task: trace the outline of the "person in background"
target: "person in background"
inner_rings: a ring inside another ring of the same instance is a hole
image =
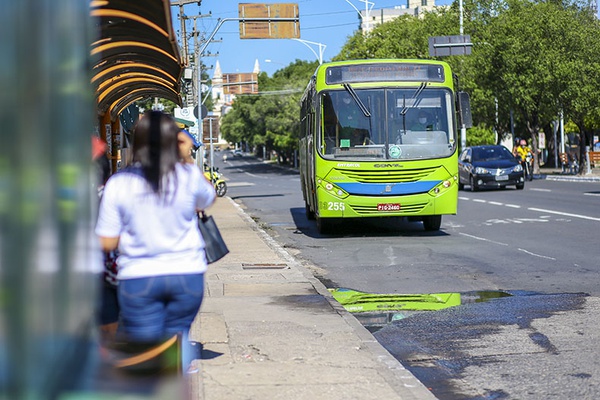
[[[119,309],[117,296],[116,263],[117,252],[115,250],[102,253],[104,268],[101,278],[99,307],[97,316],[100,330],[100,338],[104,343],[114,339],[118,327]],[[107,156],[107,143],[98,137],[92,135],[92,158],[97,170],[97,191],[99,199],[101,199],[105,185],[110,176],[110,161]]]
[[[418,119],[411,124],[410,129],[414,131],[432,131],[433,129],[433,124],[429,119],[429,117],[427,113],[423,111],[420,111],[418,115]]]
[[[186,130],[184,129],[178,133],[177,139],[179,148],[180,155],[184,163],[193,163],[195,162],[193,154],[197,151],[200,146],[195,137]]]
[[[524,162],[526,158],[527,154],[531,152],[531,150],[527,145],[527,141],[523,139],[521,139],[519,145],[516,150],[516,156],[520,158],[522,162]]]
[[[106,142],[96,136],[92,136],[92,160],[96,168],[97,173],[97,177],[96,181],[98,194],[101,196],[102,191],[106,182],[110,176],[110,161],[106,153],[108,146]]]
[[[178,334],[182,335],[182,357],[186,369],[191,361],[191,347],[187,339],[191,325],[201,306],[204,290],[204,274],[207,268],[203,241],[197,225],[197,211],[209,207],[216,198],[215,190],[197,166],[182,162],[178,144],[178,135],[180,131],[172,117],[157,111],[146,112],[133,129],[132,152],[132,165],[115,174],[107,181],[100,205],[99,216],[95,231],[105,252],[119,248],[117,263],[118,295],[120,310],[118,336],[127,341],[142,343],[157,343]]]

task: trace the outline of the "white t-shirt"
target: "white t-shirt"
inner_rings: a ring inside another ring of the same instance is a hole
[[[98,220],[95,231],[98,236],[109,237],[119,237],[118,279],[127,279],[176,274],[193,274],[205,272],[207,268],[204,252],[204,242],[198,230],[196,210],[207,208],[214,200],[216,195],[213,185],[205,179],[197,166],[190,164],[178,164],[166,187],[167,199],[160,198],[153,192],[145,179],[138,174],[126,170],[113,175],[106,184],[100,206]]]

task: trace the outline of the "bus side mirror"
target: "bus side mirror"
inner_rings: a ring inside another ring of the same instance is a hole
[[[459,103],[461,124],[465,126],[465,128],[470,128],[473,126],[471,113],[470,100],[468,93],[464,92],[458,92],[459,99]]]

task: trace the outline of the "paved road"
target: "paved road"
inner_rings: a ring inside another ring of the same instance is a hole
[[[600,370],[594,343],[597,339],[598,291],[600,250],[597,239],[600,222],[600,184],[585,182],[558,182],[538,180],[527,184],[525,190],[460,192],[459,215],[444,217],[441,232],[425,233],[420,223],[379,220],[346,224],[338,235],[318,235],[314,222],[305,219],[298,177],[293,171],[272,168],[251,158],[234,159],[221,169],[230,181],[230,195],[246,207],[251,215],[293,254],[310,266],[315,274],[329,287],[347,287],[374,293],[407,293],[462,292],[464,300],[478,291],[509,293],[513,295],[484,303],[470,303],[446,311],[412,316],[395,322],[375,333],[376,338],[402,361],[442,399],[501,398],[596,398],[599,394]]]

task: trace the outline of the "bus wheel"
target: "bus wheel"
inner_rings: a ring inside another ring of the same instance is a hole
[[[310,208],[309,204],[306,201],[305,204],[305,210],[306,216],[308,220],[315,220],[315,214]]]
[[[423,224],[425,231],[437,231],[440,229],[442,217],[441,215],[434,215],[432,216],[427,216],[423,217]]]
[[[317,227],[318,232],[322,234],[327,234],[332,232],[333,230],[334,223],[332,219],[325,219],[318,217],[316,217],[316,221]]]

